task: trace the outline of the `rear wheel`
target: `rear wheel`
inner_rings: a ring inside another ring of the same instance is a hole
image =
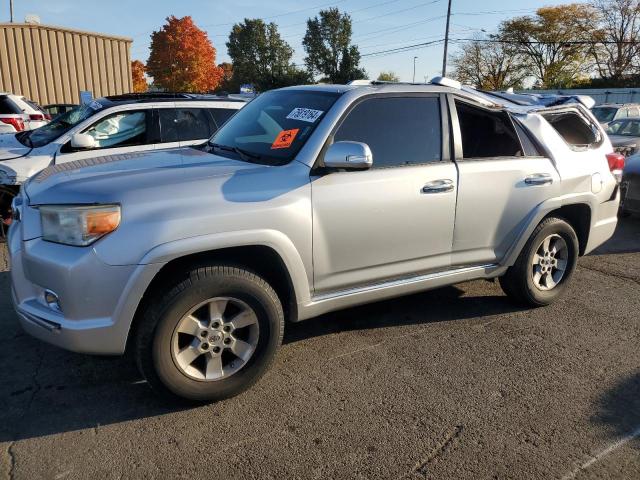
[[[154,388],[170,395],[201,402],[221,400],[238,394],[250,387],[264,374],[274,357],[283,335],[284,319],[281,305],[275,292],[263,279],[244,269],[225,266],[216,266],[196,269],[167,291],[159,291],[144,314],[136,339],[136,356],[141,372]]]
[[[530,306],[543,306],[552,303],[564,292],[575,269],[578,256],[578,242],[576,234],[572,227],[563,219],[551,217],[546,219],[538,225],[513,266],[508,269],[505,275],[500,278],[500,284],[503,290],[510,298],[518,303]]]

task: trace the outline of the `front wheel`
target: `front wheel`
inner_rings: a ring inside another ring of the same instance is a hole
[[[549,217],[538,225],[520,254],[514,265],[507,270],[506,274],[499,279],[501,287],[508,297],[520,304],[531,306],[543,306],[552,303],[564,292],[573,273],[577,262],[579,246],[577,236],[574,230],[564,219]]]
[[[168,289],[159,289],[144,313],[140,327],[137,332],[136,355],[140,370],[152,387],[164,393],[193,401],[204,402],[215,401],[234,396],[249,388],[264,374],[274,357],[283,335],[284,317],[278,296],[268,283],[250,271],[227,266],[213,266],[190,271],[188,276]]]

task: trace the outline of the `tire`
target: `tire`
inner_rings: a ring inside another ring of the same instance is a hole
[[[241,268],[219,265],[193,269],[181,280],[165,288],[159,288],[148,303],[136,332],[134,352],[139,369],[152,388],[173,399],[179,398],[194,402],[212,402],[232,397],[248,389],[259,380],[269,367],[282,340],[284,329],[284,317],[281,304],[274,289],[258,275]]]
[[[565,291],[575,269],[578,257],[579,247],[577,236],[571,225],[561,218],[549,217],[542,221],[536,228],[515,262],[499,280],[502,289],[509,298],[516,303],[525,306],[536,307],[548,305],[558,299]],[[545,239],[550,239],[551,250],[558,245],[556,256],[551,254],[547,257],[541,255],[536,257],[537,254],[544,252],[544,243]],[[558,275],[563,258],[566,263],[562,274]],[[557,267],[552,267],[555,258]]]

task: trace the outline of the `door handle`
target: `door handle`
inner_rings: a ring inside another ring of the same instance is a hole
[[[551,175],[547,173],[537,173],[526,177],[524,182],[528,185],[544,185],[553,183],[553,179]]]
[[[454,190],[454,184],[452,180],[448,179],[441,179],[426,183],[422,189],[422,193],[428,194],[433,193],[439,193],[448,192]]]

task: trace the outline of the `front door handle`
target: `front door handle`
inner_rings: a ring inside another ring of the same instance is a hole
[[[526,177],[524,182],[528,185],[544,185],[553,183],[553,179],[551,175],[547,173],[537,173]]]
[[[454,188],[454,184],[452,180],[448,179],[441,179],[426,183],[422,189],[422,193],[428,194],[433,193],[440,193],[452,191]]]

